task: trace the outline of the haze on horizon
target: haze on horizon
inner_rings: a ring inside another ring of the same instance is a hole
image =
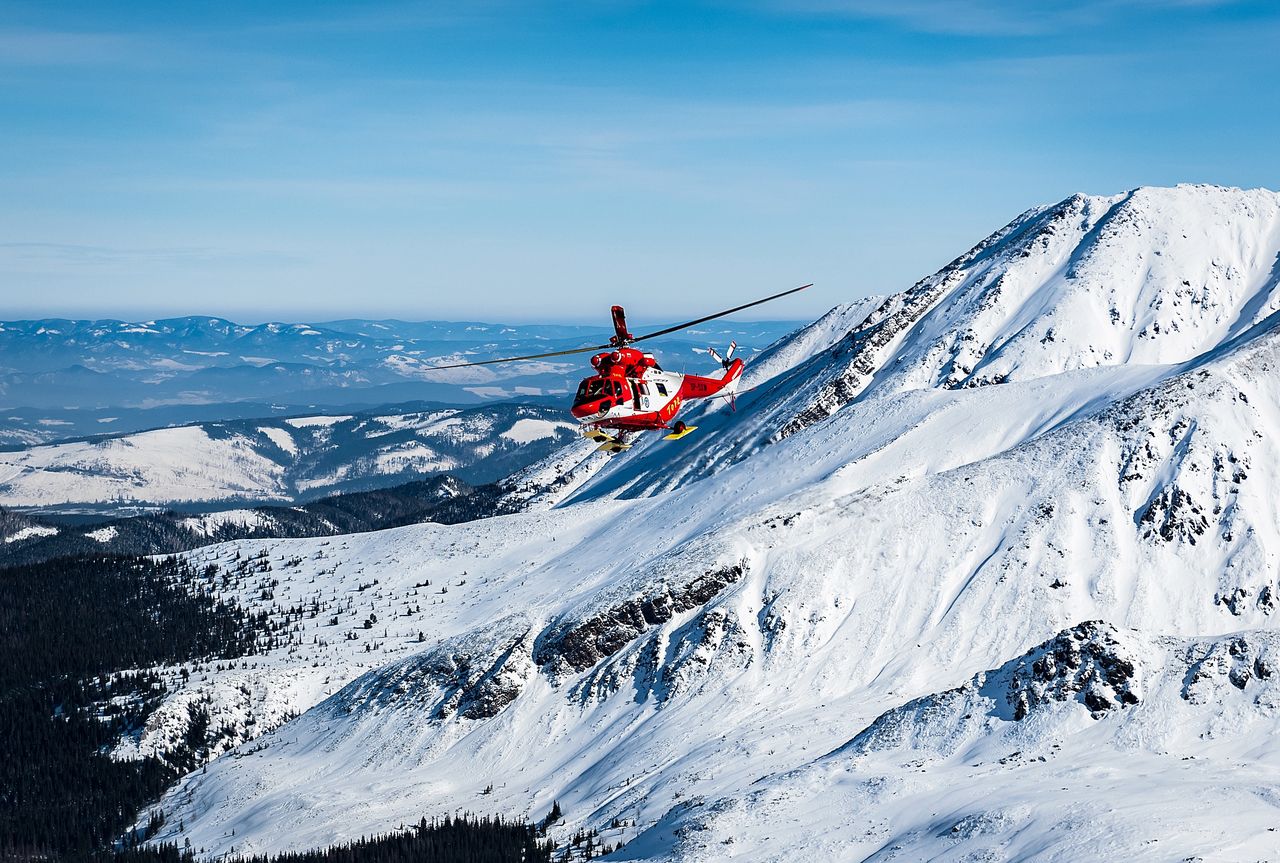
[[[1110,195],[1136,186],[1199,182],[1277,188],[1280,79],[1273,48],[1280,40],[1280,11],[1270,2],[1115,0],[1029,4],[991,0],[806,0],[800,3],[494,3],[168,5],[4,2],[0,29],[0,317],[145,317],[208,313],[244,321],[373,318],[596,322],[613,301],[652,321],[702,313],[811,281],[818,286],[756,315],[774,320],[812,317],[839,301],[903,289],[1023,210],[1079,191]]]

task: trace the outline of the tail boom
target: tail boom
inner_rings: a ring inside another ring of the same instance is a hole
[[[686,374],[681,384],[680,395],[683,400],[711,397],[717,395],[738,381],[744,369],[744,362],[740,359],[734,359],[728,365],[723,375],[717,378]]]

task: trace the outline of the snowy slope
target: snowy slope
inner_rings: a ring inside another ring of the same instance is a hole
[[[0,505],[24,507],[126,507],[131,505],[218,504],[303,500],[337,492],[391,485],[446,471],[473,482],[491,482],[542,457],[576,437],[576,424],[559,409],[503,404],[465,409],[441,409],[404,414],[317,416],[211,423],[35,447],[0,454]]]
[[[227,584],[243,604],[256,609],[317,608],[296,621],[296,641],[242,667],[263,690],[289,692],[295,718],[273,729],[284,708],[247,699],[239,709],[275,717],[239,725],[237,740],[257,739],[191,775],[163,800],[167,833],[212,853],[304,847],[377,831],[429,814],[462,809],[539,818],[559,799],[567,817],[556,835],[596,826],[624,860],[1266,859],[1280,855],[1277,647],[1273,615],[1280,586],[1280,316],[1274,264],[1280,254],[1280,195],[1182,186],[1109,198],[1075,198],[1025,215],[907,293],[834,313],[840,325],[807,330],[766,353],[736,413],[714,404],[697,418],[701,433],[677,443],[650,440],[614,460],[570,453],[533,469],[561,479],[558,506],[457,526],[424,525],[336,539],[238,542],[192,554],[227,571],[254,559],[270,567]],[[162,753],[182,731],[178,707],[167,705],[134,745]],[[218,693],[224,672],[203,667],[178,692]],[[1183,281],[1206,288],[1193,303]]]
[[[981,672],[955,689],[917,699],[887,712],[843,746],[786,775],[768,777],[754,789],[707,806],[690,807],[653,830],[617,859],[635,859],[640,848],[674,838],[680,859],[724,859],[726,849],[748,844],[755,859],[950,860],[1100,859],[1173,860],[1273,860],[1280,845],[1276,813],[1274,736],[1280,731],[1280,636],[1272,629],[1206,639],[1153,638],[1085,622],[991,671]],[[827,831],[831,809],[844,813],[849,824],[836,834]]]
[[[712,433],[687,443],[675,478],[657,450],[651,464],[619,463],[598,493],[645,494],[714,472],[819,421],[849,404],[874,397],[1047,379],[1062,372],[1172,364],[1188,361],[1246,332],[1280,307],[1280,198],[1273,192],[1183,185],[1173,189],[1142,189],[1112,197],[1073,196],[1057,205],[1030,210],[943,269],[900,294],[848,308],[851,325],[826,349],[802,363],[760,363],[767,376],[747,374],[739,406],[750,419],[727,417],[724,403],[714,404],[698,424]],[[830,339],[829,329],[814,345]]]

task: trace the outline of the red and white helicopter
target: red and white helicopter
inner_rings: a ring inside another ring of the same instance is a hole
[[[687,400],[714,397],[734,398],[744,367],[742,359],[733,357],[737,342],[731,342],[723,358],[713,347],[704,350],[723,367],[721,376],[712,377],[666,371],[659,366],[652,353],[633,348],[631,344],[671,333],[798,292],[812,286],[807,284],[753,302],[640,336],[633,336],[627,329],[623,307],[616,305],[611,308],[615,332],[608,344],[523,356],[430,367],[435,370],[524,361],[598,351],[590,360],[597,373],[581,381],[570,412],[582,426],[583,435],[599,443],[598,450],[615,453],[631,448],[625,437],[630,433],[647,430],[669,430],[664,439],[676,440],[697,429],[674,418]],[[604,429],[617,430],[612,435]]]

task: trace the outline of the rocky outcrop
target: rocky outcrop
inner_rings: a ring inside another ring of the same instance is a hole
[[[830,365],[830,357],[850,356],[820,386],[810,402],[773,435],[773,442],[780,441],[834,414],[840,408],[856,399],[885,366],[887,351],[948,296],[953,302],[972,298],[982,310],[991,307],[1001,295],[1000,275],[966,286],[975,264],[998,255],[1010,259],[1031,255],[1029,249],[1037,240],[1052,235],[1053,226],[1083,206],[1083,197],[1075,196],[1046,211],[1040,208],[1029,210],[935,274],[913,285],[909,290],[887,299],[830,351],[824,363]],[[935,359],[948,370],[939,385],[949,388],[1004,382],[1004,375],[972,377],[973,370],[982,359],[982,347],[973,331],[967,331],[934,345]]]
[[[1139,700],[1136,666],[1116,637],[1116,629],[1100,621],[1088,621],[1077,625],[1033,649],[1009,667],[1005,701],[1013,710],[1012,719],[1021,721],[1037,708],[1051,702],[1078,701],[1090,710],[1093,718],[1099,719],[1113,709],[1137,704]]]
[[[1205,704],[1216,698],[1225,683],[1238,690],[1247,690],[1252,685],[1272,681],[1276,674],[1280,659],[1272,643],[1255,635],[1243,634],[1225,639],[1189,646],[1184,655],[1187,667],[1180,694],[1183,699],[1193,704]]]
[[[920,283],[904,295],[888,299],[828,353],[825,361],[845,355],[850,357],[837,372],[829,376],[806,406],[780,428],[773,436],[773,442],[780,441],[830,416],[859,395],[881,365],[883,351],[926,313],[944,292],[962,277],[953,273],[935,283]]]
[[[459,717],[466,719],[486,719],[497,715],[518,696],[533,673],[530,652],[531,637],[528,629],[513,633],[514,621],[506,620],[475,635],[449,641],[436,648],[361,677],[334,696],[332,707],[347,713],[410,704],[437,720]]]
[[[1070,628],[996,669],[980,673],[961,686],[915,699],[882,715],[838,751],[859,754],[902,747],[936,751],[948,756],[964,742],[1003,723],[1020,723],[1050,705],[1077,702],[1097,721],[1113,711],[1137,705],[1141,698],[1138,663],[1110,624],[1091,620]]]
[[[668,621],[677,615],[703,606],[730,585],[740,580],[746,572],[745,562],[709,569],[679,581],[664,578],[647,589],[579,619],[561,620],[544,631],[533,651],[533,662],[549,674],[585,671],[617,652],[652,628]]]

